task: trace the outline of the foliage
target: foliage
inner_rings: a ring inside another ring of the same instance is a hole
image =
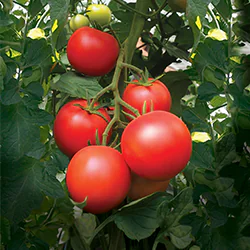
[[[191,133],[206,134],[206,140],[201,136],[193,140],[193,150],[191,159],[184,171],[171,180],[171,184],[166,193],[157,193],[132,202],[126,199],[126,204],[110,212],[96,216],[82,211],[77,204],[70,200],[65,184],[65,173],[70,160],[58,150],[53,137],[53,122],[60,107],[68,101],[77,97],[92,98],[110,84],[115,70],[102,77],[89,77],[81,75],[72,69],[67,59],[66,50],[67,42],[72,33],[68,24],[70,18],[78,13],[84,13],[87,7],[87,1],[71,0],[15,0],[0,0],[0,82],[1,130],[1,250],[30,249],[165,249],[246,250],[250,249],[250,132],[250,61],[249,48],[250,6],[249,1],[210,0],[187,0],[186,13],[173,12],[165,0],[147,1],[137,0],[136,4],[118,0],[112,0],[108,5],[112,12],[112,20],[109,26],[101,27],[115,36],[121,44],[125,44],[125,52],[133,65],[121,74],[119,89],[123,91],[126,72],[130,76],[135,73],[134,66],[142,70],[147,69],[151,77],[156,77],[164,73],[165,68],[174,62],[177,67],[182,60],[189,65],[185,70],[166,72],[160,80],[169,88],[173,100],[171,112],[179,116],[187,125]],[[142,56],[142,51],[134,48],[139,35],[148,49],[148,57]],[[107,92],[99,101],[105,107],[114,105],[113,96]],[[114,134],[120,139],[121,127],[114,127]]]

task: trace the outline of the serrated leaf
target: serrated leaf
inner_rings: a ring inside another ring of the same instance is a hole
[[[124,232],[130,239],[140,240],[148,237],[159,227],[159,223],[157,219],[157,209],[160,204],[166,199],[166,195],[159,193],[155,193],[155,194],[131,203],[123,207],[115,214],[114,221],[118,228]]]
[[[166,85],[170,92],[172,100],[171,112],[177,115],[180,115],[181,113],[181,107],[180,102],[181,104],[181,99],[187,92],[188,87],[192,84],[191,80],[189,79],[188,75],[183,72],[179,71],[181,72],[169,72],[164,75],[160,80],[161,81]]]
[[[207,213],[210,218],[211,222],[211,228],[216,228],[225,225],[228,219],[228,215],[226,210],[225,209],[220,207],[217,205],[210,202],[209,201],[206,205],[206,209]]]
[[[189,181],[193,181],[193,177],[195,170],[200,168],[207,169],[213,169],[214,161],[214,157],[212,151],[212,144],[208,141],[209,142],[201,143],[193,142],[192,147],[192,155],[190,160],[187,166],[184,170],[184,174]]]
[[[232,208],[236,206],[236,202],[234,199],[235,194],[233,191],[234,181],[232,178],[218,177],[212,180],[207,179],[203,173],[199,171],[196,171],[194,177],[196,182],[202,185],[206,185],[212,190],[215,197],[219,205],[219,206],[230,207]]]
[[[19,91],[18,81],[16,79],[12,78],[9,82],[6,83],[4,89],[1,93],[0,98],[1,103],[4,105],[9,105],[17,103],[21,101],[21,99]]]
[[[68,11],[70,0],[48,0],[48,2],[50,6],[50,15],[53,22],[52,23],[57,19],[58,21],[62,21],[66,20],[68,12]]]
[[[210,82],[203,82],[198,88],[198,98],[203,101],[209,101],[214,97],[220,94],[221,92],[216,86],[216,85]]]
[[[97,78],[91,77],[84,77],[80,75],[78,75],[72,72],[71,72],[61,75],[60,78],[55,82],[50,84],[52,88],[68,94],[72,96],[73,97],[85,98],[88,96],[87,95],[91,98],[101,90],[102,88],[99,84],[97,80]]]
[[[197,213],[191,213],[181,218],[180,223],[181,224],[187,225],[192,227],[192,235],[195,237],[197,237],[202,228],[204,227],[205,223],[206,220],[203,218],[197,215],[195,214]]]
[[[1,138],[2,140],[1,155],[3,159],[6,158],[9,162],[17,160],[26,154],[28,154],[37,158],[40,156],[44,146],[40,141],[40,133],[39,126],[47,124],[52,120],[52,116],[43,110],[38,109],[38,107],[33,109],[31,106],[28,107],[22,102],[8,106],[2,106],[1,109],[2,114],[1,123]]]
[[[178,225],[181,218],[192,210],[193,206],[193,202],[192,195],[193,191],[190,187],[183,189],[171,202],[167,201],[162,204],[159,209],[159,213],[160,217],[162,220],[162,225],[160,226],[168,230],[169,231],[171,227],[174,227]],[[170,208],[172,207],[173,209]]]
[[[227,51],[226,42],[214,40],[210,38],[206,38],[204,42],[200,43],[197,48],[196,53],[197,53],[194,59],[194,63],[198,70],[198,71],[202,72],[203,69],[210,65],[219,69],[223,72],[226,72],[228,67],[227,58]]]
[[[191,242],[192,241],[191,232],[192,228],[189,226],[179,225],[175,227],[171,227],[171,228],[169,231],[170,238],[173,244],[179,249],[183,249],[187,247]]]
[[[24,54],[23,53],[24,66],[27,67],[35,66],[39,65],[41,67],[52,64],[51,63],[51,48],[47,43],[45,39],[36,40],[28,39],[27,46],[27,47]]]
[[[218,169],[220,170],[221,169],[225,166],[230,164],[237,159],[238,156],[236,150],[236,139],[234,134],[230,133],[220,138],[220,139],[216,145],[216,161],[218,165]]]
[[[190,107],[187,107],[183,110],[182,115],[182,116],[186,124],[190,124],[193,128],[197,128],[197,130],[207,132],[209,128],[209,126],[207,122],[208,113],[208,109],[207,105],[203,102],[196,101],[195,107],[194,108]]]
[[[56,180],[55,176],[49,175],[45,170],[43,164],[39,161],[35,159],[25,157],[16,162],[12,163],[9,167],[4,169],[2,172],[3,176],[2,175],[1,195],[2,193],[1,210],[3,216],[4,216],[14,223],[17,224],[23,219],[27,217],[33,209],[38,208],[41,204],[43,200],[43,194],[47,195],[54,198],[64,197],[64,192],[60,183]],[[20,203],[23,206],[19,206]]]

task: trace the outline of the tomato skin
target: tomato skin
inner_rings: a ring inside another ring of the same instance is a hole
[[[87,14],[91,22],[95,22],[101,26],[104,26],[109,24],[111,20],[111,12],[108,6],[101,4],[92,4],[88,6],[86,16]]]
[[[154,181],[147,179],[141,177],[132,172],[131,173],[131,184],[130,189],[128,193],[128,197],[133,200],[136,200],[144,197],[156,192],[165,192],[168,186],[170,181],[169,180],[161,181]]]
[[[124,158],[131,170],[141,177],[153,180],[162,181],[170,179],[183,170],[191,157],[192,147],[192,142],[190,133],[188,129],[181,119],[169,112],[161,111],[154,111],[138,117],[134,120],[130,122],[123,132],[121,139],[121,148]]]
[[[96,145],[96,129],[98,129],[98,137],[101,143],[102,139],[102,134],[107,126],[107,122],[100,116],[96,114],[91,114],[77,106],[74,106],[74,104],[79,104],[84,107],[87,107],[87,101],[83,99],[76,99],[65,104],[59,111],[56,117],[54,124],[54,138],[56,143],[61,151],[68,156],[71,157],[78,151],[84,147],[88,146],[88,141],[90,141],[91,145]],[[110,121],[110,117],[105,109],[102,108],[98,110],[108,121]],[[111,133],[107,139],[109,141]]]
[[[66,184],[71,197],[76,202],[83,202],[87,196],[87,204],[84,208],[85,211],[96,214],[107,212],[116,207],[124,200],[130,187],[131,180],[130,171],[121,154],[121,153],[114,149],[106,146],[89,146],[79,151],[74,155],[69,164],[66,175]]]
[[[69,24],[71,30],[74,31],[75,31],[80,28],[85,26],[89,26],[89,22],[88,18],[83,15],[79,14],[77,14],[71,18]]]
[[[146,86],[135,84],[128,84],[124,91],[122,99],[133,107],[137,109],[138,110],[140,114],[142,114],[144,101],[146,101],[146,113],[150,112],[151,110],[151,105],[153,105],[153,110],[159,110],[170,111],[172,101],[170,93],[168,89],[161,81],[157,80],[151,83],[153,84],[150,86]],[[135,116],[133,112],[126,108],[124,108],[124,111]],[[153,80],[153,78],[149,78],[148,81]],[[138,82],[138,80],[134,80],[133,82]],[[127,117],[130,121],[132,119],[128,117]]]
[[[117,41],[113,36],[109,34],[96,29],[85,26],[76,30],[69,39],[67,47],[67,53],[68,59],[73,68],[82,73],[86,75],[93,76],[101,76],[106,74],[110,72],[114,67],[116,63],[118,57],[119,51],[119,45]]]

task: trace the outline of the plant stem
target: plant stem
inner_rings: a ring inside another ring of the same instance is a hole
[[[145,17],[137,13],[134,13],[134,15],[130,31],[128,38],[125,44],[125,62],[129,64],[132,62],[133,55],[136,47],[137,42],[143,30],[145,21]],[[137,0],[135,8],[136,10],[145,14],[147,14],[148,8],[150,1],[151,0]]]
[[[220,26],[218,21],[213,11],[212,6],[210,3],[208,6],[208,10],[215,23],[217,28],[220,29]]]
[[[44,12],[37,23],[35,27],[36,28],[38,28],[40,24],[43,20],[47,14],[50,10],[50,8],[46,8],[48,9],[44,11]]]
[[[109,85],[104,88],[99,92],[97,94],[92,100],[90,104],[89,109],[92,110],[94,106],[94,104],[98,101],[100,97],[104,95],[104,94],[112,89],[112,84]]]
[[[97,227],[94,232],[92,236],[88,241],[88,244],[91,245],[91,243],[93,240],[105,226],[114,220],[114,215],[112,215],[110,216]]]

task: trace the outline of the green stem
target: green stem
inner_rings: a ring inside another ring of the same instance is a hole
[[[16,42],[7,41],[3,40],[0,40],[0,44],[3,44],[11,46],[20,46],[21,44],[22,43]]]
[[[112,215],[110,216],[97,227],[94,232],[92,236],[88,241],[89,246],[93,240],[100,232],[105,226],[114,220],[114,215]]]
[[[40,24],[43,20],[47,14],[50,10],[50,8],[47,9],[47,11],[46,9],[37,23],[35,27],[36,28],[38,28]],[[45,5],[45,7],[46,7],[46,6]]]
[[[169,1],[164,1],[162,5],[155,11],[154,11],[150,14],[145,13],[137,9],[135,9],[131,7],[125,3],[121,0],[113,0],[123,6],[124,8],[138,14],[138,15],[142,15],[140,16],[147,18],[151,18],[158,14],[161,11],[167,6],[168,2]]]
[[[89,106],[89,109],[92,110],[94,106],[94,105],[99,99],[101,97],[106,93],[112,89],[112,85],[111,84],[109,85],[104,88],[99,92],[97,94],[92,100]]]
[[[145,17],[137,13],[134,13],[134,15],[130,31],[128,38],[125,44],[125,53],[126,59],[125,57],[125,62],[129,64],[132,62],[133,55],[136,47],[137,42],[143,30],[145,21]],[[136,10],[145,14],[147,13],[149,4],[150,4],[150,0],[137,0],[136,4],[135,9]]]
[[[113,250],[122,249],[121,244],[122,246],[123,232],[119,229],[118,229],[116,225],[113,223],[112,222],[111,229],[111,233],[109,246],[109,250]]]
[[[122,63],[122,66],[126,68],[131,69],[131,70],[136,72],[138,75],[142,75],[143,74],[143,70],[142,70],[135,66],[127,63]]]
[[[211,7],[211,5],[208,5],[208,10],[215,23],[217,28],[220,29],[220,26],[218,21]]]

